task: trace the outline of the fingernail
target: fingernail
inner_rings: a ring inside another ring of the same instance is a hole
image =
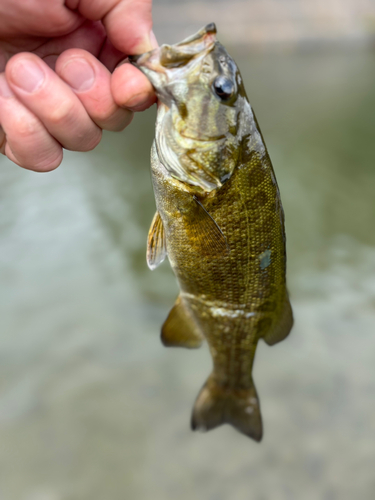
[[[158,47],[158,43],[154,34],[152,30],[142,38],[142,41],[135,46],[132,52],[133,55],[142,54],[149,51],[153,50],[153,49]]]
[[[0,78],[0,96],[4,98],[9,98],[13,96],[13,94],[10,88],[9,87],[4,75],[1,75]]]
[[[12,68],[10,74],[11,79],[14,84],[26,92],[30,93],[34,92],[41,87],[45,78],[45,73],[39,65],[33,61],[29,60],[24,60],[15,64]]]
[[[94,70],[90,64],[84,59],[80,58],[74,58],[67,62],[62,68],[60,72],[62,78],[74,89],[78,91],[84,91],[89,90],[92,86],[95,80],[95,74]]]
[[[149,36],[151,45],[153,49],[157,48],[159,45],[157,41],[156,37],[152,29]]]

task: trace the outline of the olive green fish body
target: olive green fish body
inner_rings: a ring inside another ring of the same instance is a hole
[[[258,397],[252,379],[252,367],[258,339],[263,338],[270,346],[286,337],[292,326],[292,315],[286,287],[286,265],[284,216],[274,172],[258,126],[244,91],[239,73],[218,43],[207,47],[207,36],[211,34],[207,29],[197,38],[201,46],[205,39],[205,59],[193,63],[185,79],[191,84],[184,87],[185,104],[173,114],[173,105],[162,103],[159,110],[156,138],[151,154],[152,174],[157,210],[149,235],[148,262],[153,269],[167,254],[180,288],[180,296],[163,326],[162,339],[165,345],[198,347],[203,338],[207,340],[213,360],[213,371],[198,397],[193,412],[192,427],[207,430],[228,422],[240,431],[257,440],[261,440],[262,428]],[[201,77],[205,64],[210,67],[210,82],[216,77],[208,92]],[[212,98],[212,86],[222,94],[226,89],[225,99]]]

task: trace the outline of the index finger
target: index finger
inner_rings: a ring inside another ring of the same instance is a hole
[[[145,75],[135,67],[126,63],[117,68],[112,75],[111,82],[111,88],[113,97],[117,105],[121,107],[125,107],[134,111],[143,111],[152,105],[156,100],[155,92],[151,84]]]

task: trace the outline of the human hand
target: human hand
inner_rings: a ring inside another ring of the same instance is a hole
[[[145,109],[155,102],[155,96],[152,86],[144,75],[131,64],[122,64],[111,74],[116,65],[127,55],[141,53],[152,49],[157,44],[151,32],[151,0],[45,0],[36,0],[29,2],[22,0],[0,0],[0,151],[17,164],[25,168],[37,171],[49,171],[57,167],[62,161],[62,148],[78,151],[90,151],[101,141],[102,129],[115,131],[122,130],[129,124],[133,116],[133,112]]]

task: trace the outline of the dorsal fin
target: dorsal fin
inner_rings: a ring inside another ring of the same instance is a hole
[[[196,210],[192,220],[192,230],[199,241],[199,243],[202,248],[204,254],[212,256],[224,256],[229,254],[230,250],[228,243],[220,227],[195,195],[193,196],[196,206]]]
[[[195,324],[189,312],[184,305],[180,295],[176,301],[167,318],[162,327],[161,338],[163,345],[170,347],[198,348],[202,344],[203,338],[198,328]]]
[[[167,254],[165,233],[163,223],[161,219],[160,214],[156,211],[150,227],[148,235],[147,248],[147,262],[149,269],[154,270],[162,262],[163,262]]]

